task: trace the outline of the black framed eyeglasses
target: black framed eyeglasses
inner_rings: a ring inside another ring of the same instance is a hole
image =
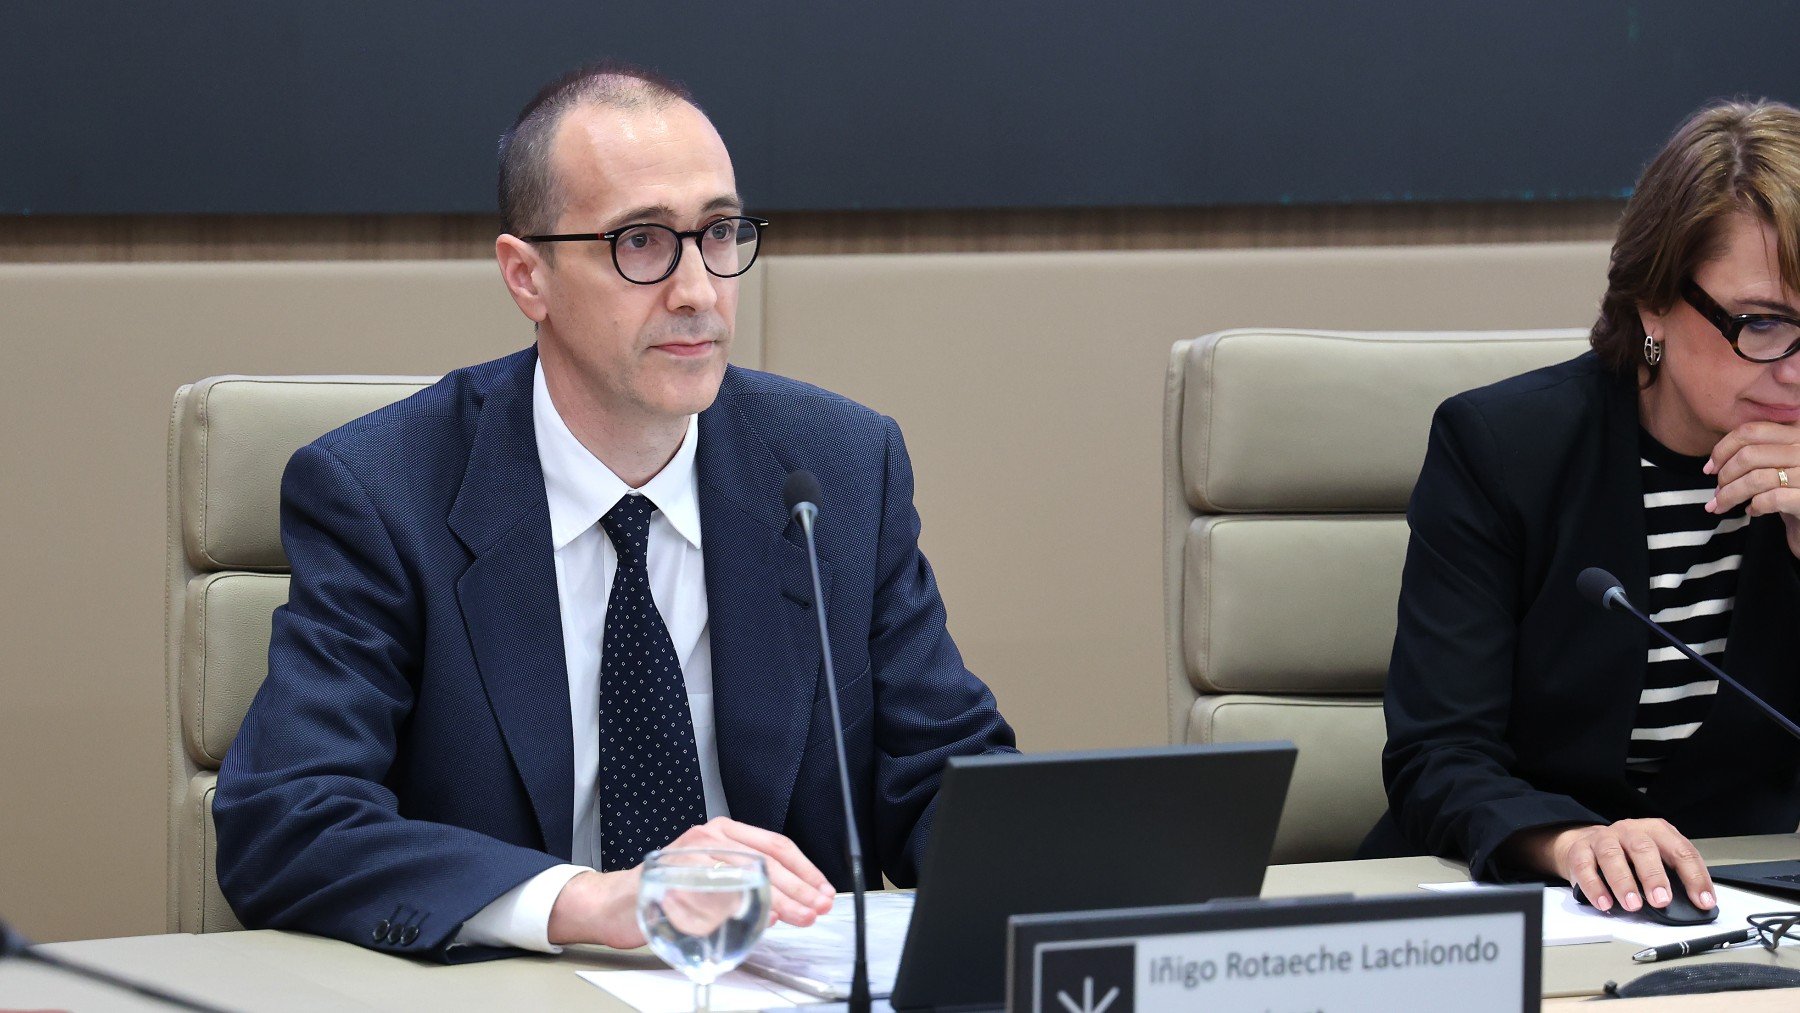
[[[717,219],[698,229],[682,231],[658,224],[645,223],[631,224],[603,233],[544,234],[521,237],[526,241],[536,243],[605,241],[610,244],[614,266],[625,280],[640,285],[657,284],[673,274],[679,264],[686,239],[694,239],[705,269],[712,275],[723,278],[736,277],[746,272],[756,259],[762,230],[770,225],[770,221],[746,216],[732,216]]]
[[[1755,363],[1768,363],[1778,361],[1800,351],[1800,319],[1780,314],[1730,314],[1692,280],[1682,282],[1681,293],[1685,301],[1718,329],[1739,357]]]

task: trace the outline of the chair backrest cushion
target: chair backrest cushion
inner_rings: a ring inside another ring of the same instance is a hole
[[[433,380],[428,377],[266,377],[224,376],[193,384],[180,407],[180,495],[183,547],[193,570],[274,569],[287,565],[279,539],[279,494],[281,474],[293,452],[334,428],[413,393]]]
[[[1196,512],[1397,512],[1403,510],[1423,457],[1430,420],[1435,408],[1450,395],[1581,354],[1587,332],[1568,330],[1416,332],[1343,332],[1241,329],[1221,332],[1176,347],[1183,349],[1178,463],[1185,499]]]
[[[1343,860],[1351,856],[1387,803],[1376,764],[1387,735],[1379,698],[1310,698],[1231,694],[1201,697],[1189,716],[1188,740],[1197,743],[1290,740],[1298,747],[1297,762],[1271,856],[1276,864]]]
[[[1183,739],[1195,692],[1379,693],[1394,627],[1399,574],[1406,540],[1403,512],[1423,456],[1431,418],[1439,403],[1459,392],[1578,355],[1587,347],[1584,331],[1340,332],[1247,329],[1221,332],[1174,346],[1165,403],[1165,618],[1172,739]]]
[[[295,450],[338,426],[411,394],[434,381],[428,377],[269,377],[223,376],[202,381],[177,391],[168,440],[169,489],[166,608],[169,780],[169,928],[173,931],[215,931],[239,927],[217,888],[211,802],[215,775],[265,675],[272,612],[287,600],[288,580],[279,529],[280,478]]]
[[[1380,698],[1393,637],[1400,577],[1408,536],[1403,514],[1422,461],[1433,413],[1451,395],[1578,355],[1586,348],[1586,331],[1376,332],[1233,330],[1178,343],[1172,352],[1164,404],[1165,618],[1169,730],[1172,742],[1294,741],[1301,751],[1274,853],[1276,862],[1346,859],[1385,807],[1378,762],[1385,734]]]
[[[1404,520],[1386,515],[1319,516],[1214,515],[1197,517],[1190,524],[1183,558],[1183,644],[1189,677],[1195,689],[1207,692],[1380,693],[1392,643],[1392,615],[1382,622],[1382,609],[1394,610],[1407,536]]]

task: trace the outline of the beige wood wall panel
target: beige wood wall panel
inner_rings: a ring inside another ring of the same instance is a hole
[[[1290,247],[1610,240],[1623,203],[1615,201],[1582,202],[1349,205],[1314,207],[1271,206],[1158,209],[1154,208],[873,212],[864,211],[777,213],[767,246],[771,254],[982,252]],[[293,216],[0,217],[0,262],[371,259],[489,259],[498,227],[493,216]]]
[[[1174,340],[1236,325],[1366,328],[1582,326],[1590,320],[1605,270],[1604,243],[1507,246],[1220,252],[773,257],[748,276],[737,358],[828,385],[899,417],[915,455],[926,547],[943,578],[954,631],[1033,749],[1162,741],[1159,408],[1168,348]],[[58,939],[161,931],[164,901],[162,612],[164,443],[170,401],[177,385],[220,373],[435,373],[517,349],[532,337],[486,260],[442,263],[86,264],[0,266],[0,341],[10,354],[0,382],[6,440],[0,443],[0,595],[0,771],[0,913],[37,938]]]
[[[1028,750],[1165,742],[1161,577],[1161,389],[1170,347],[1175,340],[1238,326],[1392,329],[1582,326],[1591,322],[1603,286],[1608,247],[1600,243],[1339,250],[824,257],[790,257],[771,262],[765,324],[768,368],[832,388],[898,418],[915,465],[924,546],[943,587],[954,633],[972,669],[989,681]]]

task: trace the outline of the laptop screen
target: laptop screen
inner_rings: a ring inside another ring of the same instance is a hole
[[[1297,754],[1291,742],[1204,745],[1030,755],[998,755],[951,759],[944,775],[892,1002],[901,1011],[999,1007],[1004,997],[1006,924],[1009,915],[1194,903],[1259,894]]]

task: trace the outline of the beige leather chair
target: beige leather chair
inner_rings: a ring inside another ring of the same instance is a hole
[[[165,609],[167,732],[169,771],[167,925],[170,932],[210,932],[241,928],[217,887],[212,802],[218,768],[265,673],[272,611],[287,600],[286,561],[279,538],[279,483],[288,459],[296,449],[345,422],[415,392],[433,380],[425,377],[263,377],[223,376],[180,388],[175,397],[168,438],[167,580]]]
[[[1380,697],[1394,633],[1397,593],[1407,539],[1404,511],[1424,453],[1435,406],[1454,393],[1575,356],[1586,348],[1586,331],[1340,332],[1245,329],[1220,332],[1174,345],[1167,378],[1164,414],[1165,617],[1169,734],[1175,744],[1291,739],[1301,750],[1273,855],[1277,863],[1347,859],[1386,806],[1378,760],[1385,737]]]

